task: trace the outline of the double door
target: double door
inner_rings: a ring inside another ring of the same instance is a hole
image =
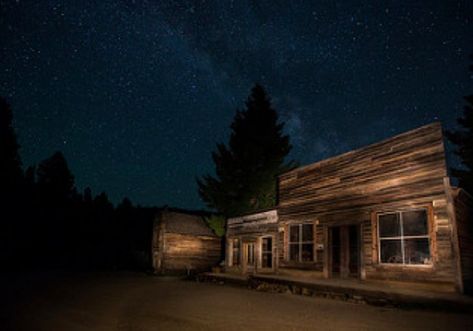
[[[360,246],[360,225],[346,225],[344,226],[335,226],[329,228],[329,254],[328,267],[330,276],[344,278],[351,277],[358,278],[360,273],[360,257],[361,253]]]

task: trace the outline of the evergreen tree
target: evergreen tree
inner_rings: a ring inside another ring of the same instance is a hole
[[[54,153],[51,157],[43,161],[38,165],[37,172],[37,182],[39,191],[42,197],[48,201],[59,203],[63,201],[71,198],[74,193],[74,178],[67,164],[67,162],[62,153],[58,151]]]
[[[198,180],[199,193],[204,202],[211,208],[215,209],[226,217],[259,209],[271,207],[276,204],[276,176],[294,166],[293,161],[285,163],[285,159],[292,147],[289,142],[289,137],[282,133],[284,123],[279,122],[277,113],[272,106],[270,99],[263,87],[257,84],[253,88],[246,104],[246,109],[242,111],[237,111],[231,126],[231,134],[228,145],[217,144],[217,150],[211,154],[216,168],[216,176],[207,175]]]
[[[19,147],[12,124],[12,112],[6,100],[0,97],[0,269],[4,268],[8,268],[18,263],[24,237],[19,236],[22,229],[22,221],[24,217],[23,199],[26,197],[22,194],[23,182],[23,176],[20,158],[18,153]]]
[[[463,116],[457,119],[458,124],[463,128],[456,131],[447,131],[446,134],[449,140],[456,145],[455,154],[459,156],[463,167],[462,169],[456,168],[452,169],[453,176],[457,177],[459,181],[459,186],[461,187],[471,194],[473,194],[473,94],[464,97],[467,103],[464,108]],[[473,72],[473,65],[470,65],[470,71]],[[470,58],[473,60],[473,53]]]
[[[22,181],[22,173],[20,157],[18,153],[19,147],[12,124],[12,112],[6,100],[0,97],[0,188],[3,202],[5,198],[12,198],[17,192],[18,194]]]

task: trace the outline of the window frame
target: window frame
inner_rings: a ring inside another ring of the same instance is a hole
[[[273,235],[266,235],[261,237],[260,259],[261,263],[261,269],[270,270],[274,269],[274,247],[275,239]],[[269,252],[271,255],[271,267],[264,267],[263,264],[263,258],[264,254],[268,254]],[[263,248],[263,243],[264,239],[269,239],[267,238],[271,239],[271,250],[268,250],[264,251]]]
[[[298,223],[288,224],[287,255],[287,262],[292,263],[307,264],[311,264],[316,262],[316,224],[313,222],[302,222]],[[312,244],[312,259],[307,261],[302,261],[302,248],[304,244]],[[312,241],[303,241],[302,236],[303,231],[302,229],[304,225],[312,225]],[[291,242],[291,227],[296,226],[300,229],[298,234],[299,238],[299,242]],[[298,260],[291,260],[291,245],[295,245],[293,244],[298,244],[299,252],[299,256]]]
[[[385,211],[376,213],[376,218],[378,257],[378,264],[386,266],[415,268],[429,268],[433,266],[433,256],[431,227],[430,214],[430,209],[427,207],[419,207],[419,208],[395,210],[391,211]],[[405,241],[410,239],[428,239],[429,255],[429,263],[421,264],[413,264],[405,263]],[[416,211],[425,211],[426,216],[427,230],[426,235],[410,235],[404,236],[403,227],[403,219],[402,214],[408,212],[414,212]],[[381,240],[400,240],[401,244],[402,263],[396,263],[382,262],[381,257]],[[385,237],[381,238],[380,233],[380,216],[391,214],[399,214],[399,225],[400,235],[393,237]]]

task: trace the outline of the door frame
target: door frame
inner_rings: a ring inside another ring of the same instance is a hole
[[[324,264],[324,274],[326,278],[334,278],[333,271],[333,247],[332,249],[333,228],[339,228],[340,234],[339,233],[340,241],[340,267],[339,278],[349,278],[362,279],[363,252],[362,245],[362,223],[349,223],[351,224],[333,225],[326,226],[324,233],[324,237],[326,238],[327,246]],[[357,230],[357,247],[358,253],[357,270],[356,275],[350,274],[350,253],[349,230],[349,226],[355,226]]]
[[[242,269],[243,273],[254,273],[256,270],[257,259],[256,250],[256,241],[243,241],[242,244]],[[248,264],[248,254],[249,250],[248,249],[250,245],[253,246],[253,264]]]

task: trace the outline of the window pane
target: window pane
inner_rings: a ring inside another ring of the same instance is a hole
[[[271,268],[272,266],[272,254],[270,253],[263,253],[262,258],[262,264],[263,268]]]
[[[302,261],[313,261],[313,244],[303,244],[302,247]]]
[[[271,251],[272,249],[272,238],[263,238],[262,241],[262,251],[264,252]]]
[[[423,235],[428,235],[427,215],[426,210],[418,210],[416,211],[402,212],[403,226],[403,232],[404,236]]]
[[[299,225],[294,225],[296,226],[290,226],[290,242],[298,242],[299,240]]]
[[[404,243],[405,257],[405,264],[430,264],[430,255],[429,242],[428,238],[418,238],[414,239],[405,239]]]
[[[387,214],[381,215],[379,217],[379,234],[381,238],[384,237],[396,237],[401,235],[400,231],[400,227],[399,216],[396,212],[391,214]]]
[[[311,224],[303,224],[302,227],[302,241],[305,242],[312,242],[313,240],[313,225]]]
[[[289,247],[289,259],[292,261],[299,261],[299,244],[290,244]]]
[[[402,259],[401,244],[401,240],[380,240],[381,260],[382,263],[403,263]]]

